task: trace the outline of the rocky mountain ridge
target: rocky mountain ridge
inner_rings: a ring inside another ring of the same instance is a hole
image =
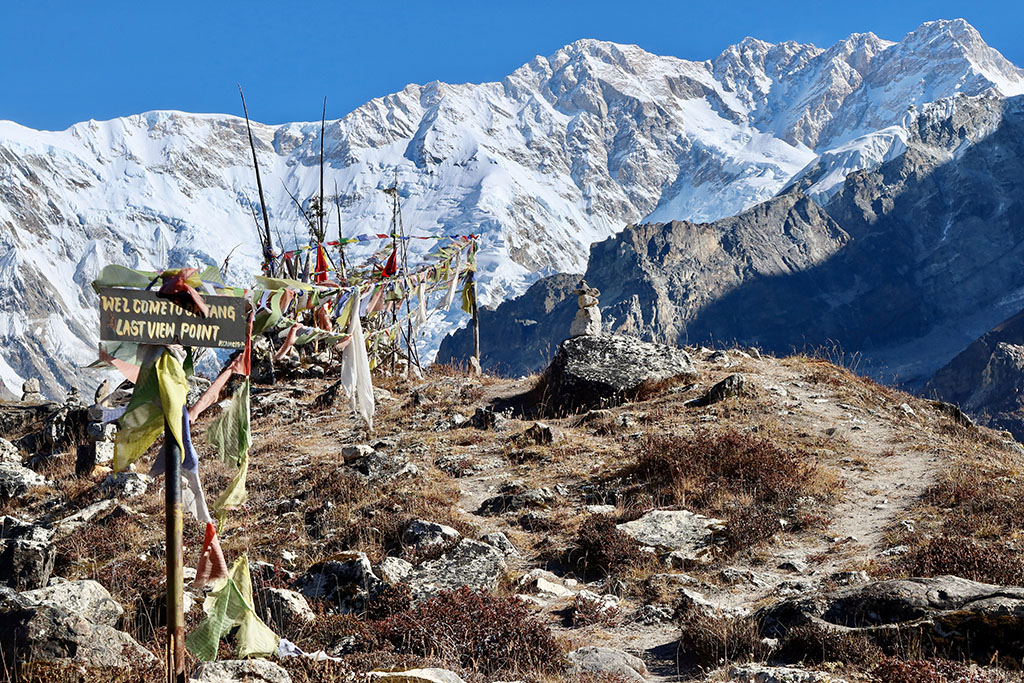
[[[600,291],[605,330],[674,343],[736,342],[779,353],[826,348],[840,349],[875,378],[920,388],[930,376],[976,338],[1019,309],[1024,280],[1018,265],[1024,248],[1022,225],[1024,98],[960,97],[925,107],[907,131],[906,151],[875,169],[853,172],[822,209],[803,192],[815,177],[793,184],[782,194],[735,217],[704,224],[685,222],[632,225],[615,237],[593,245],[585,279]],[[510,348],[485,337],[481,345],[492,367],[520,374],[536,369],[537,346],[551,343],[540,336]],[[565,289],[560,304],[548,296],[549,326],[566,335],[577,304]],[[500,336],[514,336],[519,321],[540,315],[511,302],[496,309]],[[458,332],[442,343],[439,359],[462,357],[465,342]]]
[[[924,105],[962,94],[1004,97],[1024,92],[1024,74],[988,46],[968,23],[957,20],[926,23],[897,43],[858,33],[826,50],[790,42],[774,45],[749,38],[704,63],[652,55],[637,47],[581,39],[548,57],[537,57],[497,83],[414,85],[370,102],[326,126],[326,193],[339,193],[345,234],[387,231],[391,212],[382,190],[398,179],[406,226],[416,233],[480,233],[481,302],[495,304],[523,290],[542,273],[583,271],[590,243],[612,236],[628,223],[670,220],[709,221],[733,215],[799,181],[810,195],[828,197],[851,170],[873,167],[897,154]],[[87,121],[60,132],[34,131],[10,122],[0,122],[0,274],[2,278],[0,380],[15,393],[22,378],[38,376],[47,395],[60,395],[66,383],[93,384],[78,368],[93,358],[96,312],[89,283],[103,265],[115,263],[137,268],[220,264],[236,245],[228,278],[243,284],[258,268],[251,212],[256,195],[242,120],[232,116],[154,112],[105,122]],[[305,230],[285,190],[307,201],[318,187],[319,124],[254,125],[272,220],[287,247]],[[434,350],[444,333],[465,321],[458,312],[433,320],[422,346]]]

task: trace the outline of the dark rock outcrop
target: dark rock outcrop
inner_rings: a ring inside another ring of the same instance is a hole
[[[561,341],[568,337],[571,324],[576,311],[576,292],[581,276],[573,274],[558,274],[538,280],[522,295],[503,303],[494,310],[480,309],[480,333],[481,367],[490,373],[511,376],[526,375],[544,367]],[[472,354],[473,344],[471,331],[467,326],[443,338],[435,361],[441,363],[466,363]]]
[[[984,660],[993,654],[1019,659],[1024,653],[1024,587],[1006,587],[980,583],[953,576],[881,581],[783,601],[763,609],[757,614],[762,626],[762,633],[769,637],[783,637],[792,627],[811,625],[886,642],[917,636],[925,641],[960,650],[977,660]]]
[[[585,335],[566,340],[559,349],[542,379],[543,395],[539,397],[544,413],[556,415],[617,405],[633,396],[645,386],[678,377],[692,378],[697,375],[689,355],[681,349],[642,341],[631,337],[615,335]]]
[[[1000,324],[970,345],[937,372],[925,387],[924,393],[955,405],[976,418],[985,426],[1010,431],[1018,441],[1024,441],[1024,311]]]
[[[1024,200],[1024,96],[1002,100],[994,97],[960,98],[925,109],[912,125],[906,152],[876,168],[854,172],[823,209],[795,187],[736,216],[704,224],[681,222],[628,226],[622,233],[592,246],[585,279],[600,291],[604,330],[680,345],[715,340],[755,346],[780,355],[825,346],[859,354],[860,370],[882,380],[898,379],[916,389],[966,345],[1012,313],[1013,294],[1024,289]],[[519,345],[516,330],[504,329],[502,335],[511,341],[492,349],[491,367],[501,364],[540,368],[536,346]],[[524,299],[504,303],[496,312],[507,328],[517,319],[536,320],[543,314]],[[577,303],[571,296],[547,310],[560,321],[551,342],[565,337]]]

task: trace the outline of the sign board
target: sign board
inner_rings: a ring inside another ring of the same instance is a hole
[[[248,331],[245,299],[231,296],[204,296],[203,301],[209,306],[209,317],[201,318],[168,299],[158,297],[154,291],[122,288],[103,288],[99,290],[100,304],[100,339],[104,341],[134,342],[158,345],[180,344],[186,346],[244,349]]]

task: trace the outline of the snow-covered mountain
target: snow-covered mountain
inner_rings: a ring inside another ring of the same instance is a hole
[[[542,273],[584,271],[589,245],[634,222],[675,220],[708,221],[732,215],[799,181],[812,197],[829,195],[850,171],[875,166],[901,153],[909,126],[924,104],[962,94],[1024,94],[1024,73],[988,46],[968,23],[958,20],[926,23],[897,43],[858,33],[825,50],[790,42],[775,45],[748,38],[709,61],[695,62],[650,54],[638,47],[580,40],[547,57],[537,57],[498,83],[453,85],[434,82],[371,101],[326,127],[326,193],[343,195],[342,217],[345,234],[386,231],[391,215],[384,189],[398,176],[405,226],[415,234],[480,232],[483,303],[496,303],[523,290]],[[231,262],[232,280],[244,284],[256,270],[257,256],[250,205],[257,198],[243,121],[234,116],[153,112],[105,122],[86,121],[61,132],[43,132],[0,121],[0,379],[14,391],[25,376],[38,376],[52,395],[67,382],[93,382],[76,367],[93,359],[97,327],[96,301],[87,285],[103,265],[114,263],[143,268],[219,263],[239,244]],[[285,188],[308,200],[317,190],[320,124],[254,125],[272,222],[287,247],[305,230]],[[429,350],[462,315],[454,312],[427,331]]]

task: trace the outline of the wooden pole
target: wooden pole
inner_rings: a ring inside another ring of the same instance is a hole
[[[324,203],[324,141],[326,110],[326,95],[323,102],[322,122],[320,140],[320,150],[319,169],[320,173],[318,219],[318,243],[325,241],[326,231],[324,225],[325,210]]]
[[[472,313],[473,345],[473,356],[471,362],[471,369],[474,374],[482,374],[482,368],[480,362],[479,318],[479,313],[477,301],[477,293],[475,290],[475,273],[471,271],[470,276],[470,280],[466,286],[472,285],[474,288],[471,305]]]
[[[185,683],[184,613],[183,604],[183,535],[181,473],[181,450],[168,424],[165,420],[165,485],[166,551],[167,584],[166,590],[167,638],[167,683]]]

